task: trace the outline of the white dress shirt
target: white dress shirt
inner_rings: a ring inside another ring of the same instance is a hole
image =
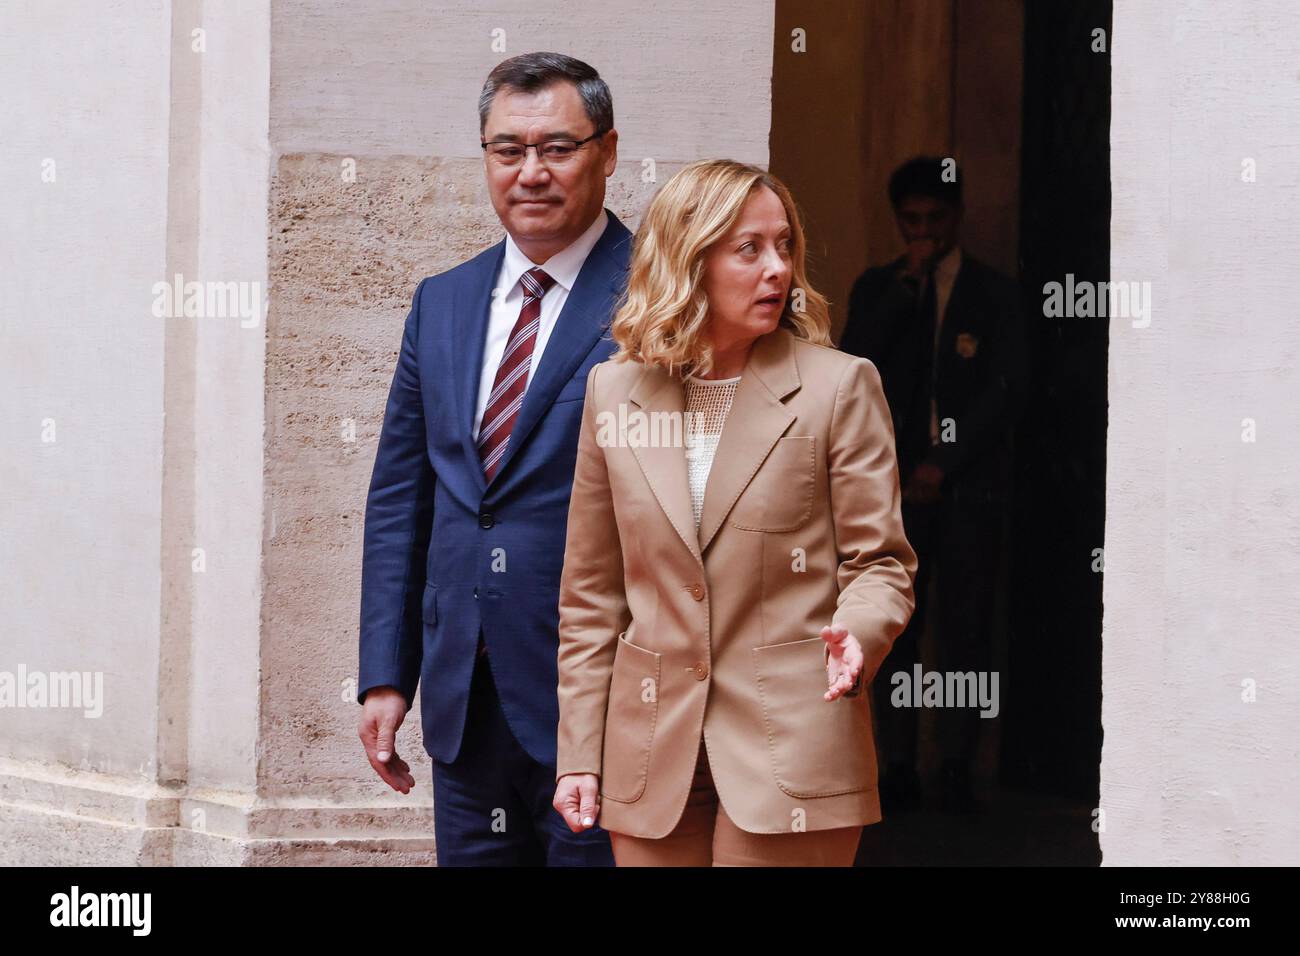
[[[604,231],[608,222],[608,213],[602,208],[592,224],[570,245],[539,266],[526,256],[507,232],[503,262],[498,273],[491,304],[472,433],[476,441],[483,416],[509,336],[517,321],[523,304],[523,291],[519,281],[522,274],[533,268],[540,268],[556,281],[542,298],[538,329],[524,388],[530,384],[559,315],[588,255]]]
[[[947,306],[962,260],[960,245],[956,245],[936,264],[934,272],[937,314],[934,345],[935,361],[933,368],[937,372],[937,352],[940,333],[942,328]],[[930,426],[931,445],[939,444],[939,429],[937,411],[937,398],[932,390]]]

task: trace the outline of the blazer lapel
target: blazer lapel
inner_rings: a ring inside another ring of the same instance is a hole
[[[631,449],[659,505],[687,548],[700,560],[701,552],[695,527],[684,446],[670,442],[660,443],[649,442],[632,444]],[[655,422],[678,423],[684,428],[684,394],[681,380],[658,368],[646,367],[630,393],[629,400],[639,413],[646,416],[647,433],[657,428]]]
[[[619,240],[631,235],[611,211],[606,228],[585,261],[559,315],[531,381],[510,434],[506,450],[491,484],[504,480],[512,460],[565,385],[608,328],[624,279],[624,271],[612,252]]]
[[[791,332],[780,327],[755,342],[728,412],[706,485],[699,535],[700,553],[707,549],[731,509],[777,441],[797,418],[781,401],[800,385]]]
[[[727,416],[706,485],[700,527],[696,534],[684,446],[667,443],[632,444],[631,449],[659,504],[685,545],[700,560],[733,506],[775,444],[797,417],[781,401],[800,386],[791,333],[782,327],[756,341]],[[684,421],[685,397],[682,380],[658,368],[645,368],[630,394],[629,401],[648,416],[647,433],[655,433],[655,413],[668,413],[667,422]]]
[[[473,419],[478,400],[479,374],[482,365],[494,283],[504,257],[505,243],[504,239],[482,260],[482,264],[465,282],[456,285],[451,302],[451,313],[457,328],[457,340],[467,344],[468,352],[465,361],[453,361],[458,419],[464,452],[481,493],[486,489],[486,478],[473,436]]]
[[[967,261],[969,257],[963,255],[963,260],[953,280],[944,314],[939,316],[938,338],[941,342],[948,332],[954,327],[955,323],[947,321],[954,315],[960,316],[965,306],[969,290]]]

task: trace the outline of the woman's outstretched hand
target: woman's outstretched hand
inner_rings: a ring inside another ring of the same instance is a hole
[[[856,686],[864,661],[864,653],[858,639],[842,625],[830,625],[822,628],[820,635],[828,646],[827,673],[828,689],[823,699],[831,702]]]

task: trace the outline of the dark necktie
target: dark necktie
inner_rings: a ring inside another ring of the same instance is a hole
[[[556,280],[540,269],[532,268],[519,278],[525,296],[518,318],[507,341],[481,421],[477,444],[487,480],[491,482],[501,463],[527,387],[529,369],[540,323],[541,300]],[[476,657],[481,658],[488,651],[480,628]]]
[[[540,269],[532,268],[519,278],[525,295],[519,317],[508,339],[481,422],[477,444],[487,480],[492,481],[506,452],[511,432],[523,401],[539,325],[542,298],[556,280]]]
[[[909,458],[909,466],[913,466],[922,460],[930,446],[930,421],[935,379],[935,339],[938,320],[937,293],[934,272],[930,271],[923,275],[915,320],[917,324],[917,346],[919,353],[916,358],[917,377],[915,397],[908,426],[908,447],[912,454]]]

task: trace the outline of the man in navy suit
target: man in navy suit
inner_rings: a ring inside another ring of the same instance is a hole
[[[555,53],[531,53],[502,62],[489,75],[478,102],[488,190],[507,237],[469,261],[419,282],[404,331],[384,418],[366,508],[361,604],[358,700],[364,708],[359,732],[373,769],[393,788],[406,794],[415,781],[394,748],[395,735],[420,685],[423,742],[433,761],[435,835],[439,865],[613,865],[607,834],[599,826],[575,835],[552,806],[556,768],[558,601],[569,502],[588,371],[614,351],[607,329],[626,277],[632,234],[604,207],[605,181],[615,170],[617,138],[609,89],[593,67]]]
[[[911,707],[894,708],[892,674],[913,674],[927,617],[926,596],[929,579],[937,572],[937,642],[940,670],[953,674],[988,671],[1002,525],[1011,473],[1012,430],[1023,406],[1029,368],[1018,284],[962,250],[959,237],[963,211],[962,184],[945,159],[916,157],[893,171],[888,191],[906,253],[888,264],[867,269],[852,287],[840,349],[870,359],[878,367],[894,425],[906,535],[918,554],[917,609],[881,667],[875,690],[877,719],[886,766],[880,789],[886,812],[919,806],[921,793],[916,769],[917,711]],[[970,775],[982,719],[974,705],[940,710],[941,808],[958,812],[979,811]]]

